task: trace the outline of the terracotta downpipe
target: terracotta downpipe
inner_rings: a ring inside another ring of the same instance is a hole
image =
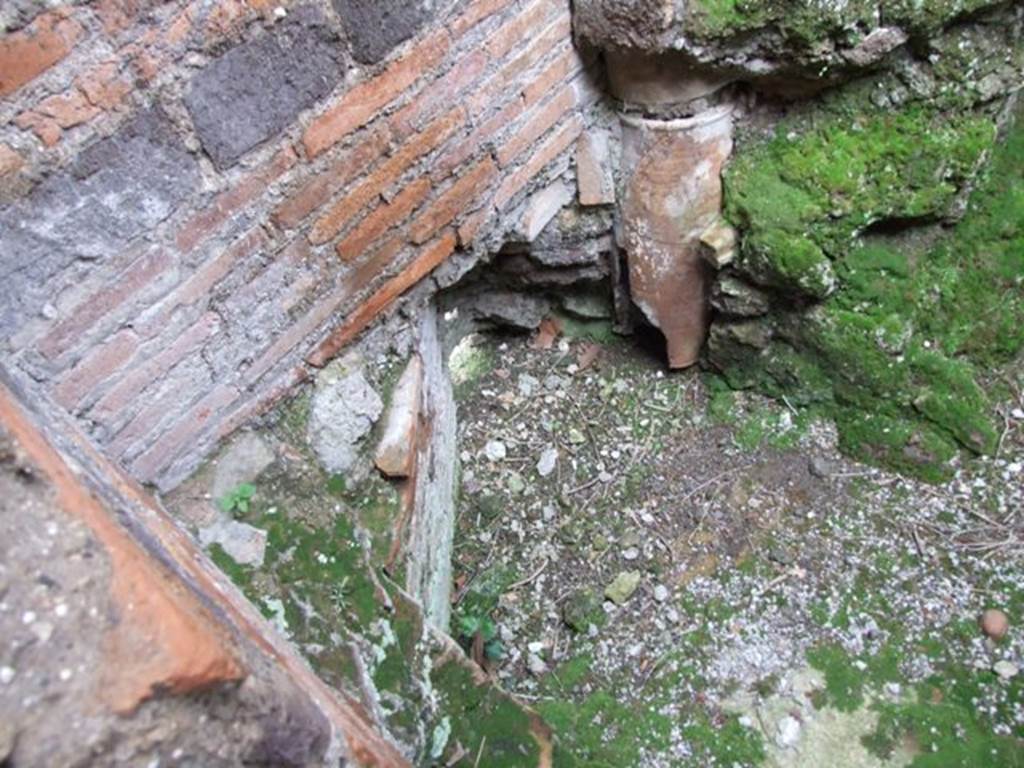
[[[670,120],[649,119],[622,115],[622,197],[618,237],[628,256],[630,287],[633,300],[666,338],[670,368],[684,368],[696,362],[708,328],[707,290],[709,283],[708,267],[701,259],[700,236],[719,214],[722,200],[721,170],[732,149],[732,107],[724,106],[707,110],[691,118]]]

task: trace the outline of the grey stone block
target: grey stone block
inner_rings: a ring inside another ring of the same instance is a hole
[[[262,37],[236,46],[196,75],[184,100],[204,149],[219,168],[228,167],[249,150],[278,134],[295,120],[297,114],[328,95],[344,74],[339,40],[318,9],[307,5],[294,10],[286,20]]]
[[[434,16],[434,0],[332,0],[333,5],[340,17],[350,40],[354,58],[361,63],[371,64],[381,61],[400,43],[414,35]]]
[[[369,433],[383,411],[383,402],[367,381],[363,373],[363,361],[354,353],[329,364],[317,377],[316,388],[311,400],[308,427],[308,439],[323,466],[330,473],[346,473],[357,463],[360,444]]]
[[[23,312],[39,310],[45,300],[44,283],[77,260],[101,260],[117,254],[134,238],[156,226],[174,212],[180,203],[199,184],[197,164],[174,131],[164,112],[154,107],[139,114],[115,134],[85,149],[67,171],[47,178],[28,197],[0,209],[0,329],[7,333]]]

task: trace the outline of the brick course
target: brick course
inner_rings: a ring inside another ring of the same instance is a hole
[[[268,165],[246,176],[232,187],[214,198],[211,202],[187,221],[178,233],[175,241],[178,248],[185,252],[191,251],[196,245],[222,225],[234,214],[249,204],[271,184],[292,167],[297,158],[291,147],[285,147],[277,153]]]
[[[315,222],[309,234],[310,241],[316,244],[326,242],[341,231],[356,215],[374,199],[390,188],[415,161],[441,144],[461,127],[465,119],[465,111],[460,107],[438,119],[416,136],[411,139],[398,151],[350,189]]]
[[[127,361],[137,348],[139,341],[137,335],[129,329],[116,333],[112,338],[93,350],[59,380],[53,394],[56,401],[69,411],[74,408],[101,383],[110,377]]]
[[[510,214],[525,192],[546,185],[570,163],[594,90],[580,80],[585,63],[572,46],[569,4],[560,0],[473,0],[450,7],[445,18],[410,15],[410,38],[364,49],[367,66],[353,63],[345,25],[287,3],[288,14],[279,20],[271,0],[181,1],[175,5],[146,0],[102,0],[44,13],[24,29],[0,39],[0,95],[12,96],[12,134],[0,148],[0,175],[46,176],[33,197],[0,204],[0,221],[32,247],[17,247],[34,279],[25,290],[12,286],[17,312],[0,311],[2,337],[36,341],[35,346],[13,349],[9,365],[28,373],[64,407],[84,415],[95,439],[144,479],[162,482],[170,466],[180,473],[183,453],[203,449],[338,352],[458,248],[499,241],[517,223]],[[298,99],[278,92],[302,74],[291,44],[316,57],[316,78],[301,80]],[[258,59],[267,73],[261,82],[243,82],[232,74],[238,63]],[[232,120],[244,129],[253,120],[263,120],[257,131],[234,136]]]
[[[354,261],[387,231],[399,225],[425,199],[433,186],[428,178],[421,178],[408,185],[389,203],[384,203],[370,214],[343,240],[336,246],[337,253],[345,261]]]
[[[445,232],[437,240],[424,250],[397,276],[386,283],[365,302],[352,312],[338,329],[329,335],[306,360],[312,365],[321,367],[358,335],[379,315],[384,311],[403,293],[428,274],[452,254],[456,244],[456,238],[454,232]]]
[[[18,152],[5,145],[0,144],[0,178],[14,174],[24,166],[24,160]]]
[[[82,34],[82,26],[73,19],[69,18],[66,11],[60,10],[39,16],[26,28],[0,39],[0,98],[5,98],[36,78],[67,55]]]
[[[311,124],[304,134],[303,141],[307,155],[314,157],[340,141],[353,131],[369,122],[381,110],[415,83],[423,74],[435,68],[447,53],[450,43],[447,31],[441,30],[418,44],[413,50],[391,65],[378,77],[356,86],[342,95],[340,99],[321,116]]]
[[[90,412],[89,417],[108,425],[130,410],[134,400],[149,384],[161,378],[186,356],[200,348],[205,341],[218,332],[221,324],[216,313],[208,312],[176,338],[170,346],[158,350],[151,356],[147,355],[141,364],[133,368],[99,399]]]
[[[497,169],[491,157],[486,157],[467,172],[429,206],[427,210],[418,216],[411,226],[410,237],[413,242],[419,244],[425,242],[441,228],[452,222],[461,213],[471,211],[474,202],[495,177]]]
[[[385,124],[374,128],[355,145],[310,179],[306,181],[284,202],[273,212],[273,219],[278,225],[287,229],[293,229],[315,210],[333,197],[335,193],[364,172],[367,167],[384,154],[390,143],[391,137],[389,126]]]
[[[102,319],[116,315],[126,303],[174,266],[174,258],[167,249],[156,249],[142,255],[123,272],[78,303],[66,318],[57,323],[39,343],[39,351],[46,357],[53,359],[69,350]]]

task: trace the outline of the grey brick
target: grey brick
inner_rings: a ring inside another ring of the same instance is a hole
[[[269,33],[231,49],[195,76],[184,99],[204,149],[219,168],[228,167],[249,150],[278,134],[295,120],[297,114],[329,94],[344,73],[339,40],[319,10],[310,5],[295,10]]]
[[[153,107],[142,112],[111,137],[99,141],[83,151],[67,171],[49,177],[23,200],[0,208],[0,332],[9,333],[24,313],[38,311],[55,286],[43,284],[78,260],[100,261],[118,254],[132,239],[150,230],[173,213],[184,198],[199,184],[196,159],[187,151],[163,112]]]
[[[361,63],[376,63],[386,57],[395,46],[414,35],[434,16],[434,0],[331,0],[342,21],[350,41],[354,58]]]

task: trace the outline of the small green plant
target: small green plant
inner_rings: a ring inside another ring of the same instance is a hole
[[[477,649],[482,647],[482,654],[485,659],[492,661],[498,661],[504,656],[504,649],[498,635],[497,625],[489,616],[474,614],[460,616],[458,621],[459,639],[467,647],[471,654],[475,654]]]
[[[256,490],[255,486],[250,483],[242,483],[219,499],[219,505],[222,511],[231,515],[237,517],[248,512],[250,508],[252,499]]]

